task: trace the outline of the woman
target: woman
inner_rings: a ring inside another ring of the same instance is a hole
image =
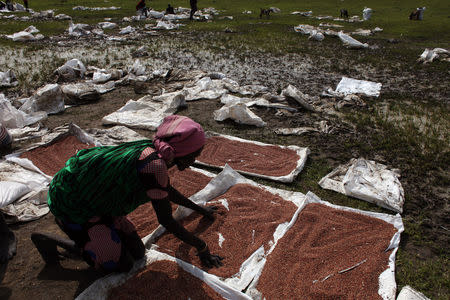
[[[66,162],[66,166],[55,175],[50,185],[48,196],[49,209],[56,216],[56,222],[71,240],[65,240],[53,235],[38,233],[33,233],[31,238],[45,261],[49,263],[58,263],[57,245],[70,251],[81,254],[87,263],[107,272],[130,270],[136,260],[144,256],[145,248],[132,223],[125,216],[142,204],[151,201],[159,222],[170,232],[183,241],[195,247],[203,264],[208,267],[218,267],[222,265],[221,257],[211,254],[205,242],[189,232],[172,218],[171,202],[190,208],[213,220],[214,207],[204,207],[197,205],[185,197],[170,185],[167,170],[175,164],[181,171],[191,166],[202,150],[205,142],[205,135],[201,126],[187,117],[174,115],[165,118],[158,128],[154,141],[144,140],[122,144],[118,146],[98,147],[82,150]]]

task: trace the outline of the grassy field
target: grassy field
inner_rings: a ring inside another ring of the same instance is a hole
[[[399,287],[410,285],[434,299],[449,299],[450,288],[448,237],[448,202],[434,203],[437,194],[448,192],[450,186],[449,171],[450,162],[449,71],[447,62],[438,62],[428,65],[417,64],[416,59],[424,48],[450,48],[450,7],[448,1],[440,0],[417,1],[379,0],[360,1],[356,0],[276,1],[203,1],[199,0],[198,8],[213,7],[221,11],[213,22],[188,22],[179,30],[208,34],[208,39],[202,39],[203,47],[216,52],[232,49],[243,49],[240,55],[244,57],[255,52],[262,52],[277,56],[293,53],[306,55],[318,63],[336,58],[349,64],[360,64],[376,70],[391,68],[393,74],[416,73],[419,79],[428,79],[427,83],[414,82],[402,91],[383,91],[382,100],[369,102],[366,109],[344,111],[344,119],[364,135],[359,138],[342,142],[345,149],[358,149],[359,154],[366,155],[375,152],[389,158],[389,162],[402,167],[402,171],[413,180],[405,191],[406,201],[404,214],[405,232],[402,236],[402,246],[398,253],[396,279]],[[339,16],[339,8],[346,8],[350,15],[361,15],[365,5],[374,10],[371,20],[360,23],[342,23],[345,30],[382,28],[383,32],[361,39],[371,44],[382,44],[386,49],[375,52],[337,51],[331,46],[336,41],[326,38],[320,47],[307,42],[306,37],[294,32],[293,27],[300,24],[316,25],[330,21],[291,15],[293,11],[313,11],[313,16],[322,15]],[[64,13],[73,17],[73,22],[95,24],[107,17],[118,23],[125,16],[134,15],[137,1],[38,0],[30,2],[30,7],[36,11],[54,8],[55,14]],[[317,185],[318,180],[332,169],[324,159],[309,162],[296,184],[285,188],[303,191],[311,190],[321,196],[333,199],[334,203],[366,209],[382,211],[372,205],[320,189]],[[0,34],[11,34],[34,24],[45,36],[61,35],[68,27],[68,21],[48,21],[20,22],[0,19]],[[19,49],[31,54],[42,46],[36,44],[14,43],[5,39],[0,39],[0,47]],[[426,6],[424,21],[410,21],[408,17],[411,11],[420,6]],[[79,6],[102,7],[118,6],[121,10],[95,11],[74,11],[71,7]],[[271,15],[269,19],[259,19],[259,8],[277,7],[281,9],[281,13]],[[352,74],[351,68],[337,64],[323,66],[328,71],[335,71],[343,75]],[[147,1],[147,5],[157,10],[164,10],[168,2],[159,0]],[[178,0],[170,2],[173,7],[189,7],[189,0]],[[433,96],[434,91],[433,80],[443,89],[439,93],[439,99]],[[225,36],[221,34],[227,27],[236,33]],[[438,215],[442,219],[434,225],[433,221]],[[36,72],[36,83],[43,78]],[[56,65],[62,64],[55,53]],[[421,84],[420,93],[413,88]],[[253,11],[250,15],[242,14],[246,10]],[[221,18],[223,16],[233,16],[232,20]],[[391,39],[399,42],[395,44],[387,43]],[[51,70],[45,70],[45,78]],[[272,134],[267,139],[274,139]]]

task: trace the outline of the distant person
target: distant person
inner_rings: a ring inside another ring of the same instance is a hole
[[[14,7],[10,0],[6,0],[6,8],[10,11],[14,11]]]
[[[24,0],[24,2],[23,0],[26,11],[28,11],[28,0]]]
[[[146,6],[145,0],[140,0],[136,6],[136,10],[142,15],[145,15],[146,18],[148,14],[147,15],[148,8]]]
[[[168,6],[166,9],[166,14],[175,14],[174,9],[169,3]]]
[[[340,9],[340,17],[343,18],[349,18],[348,12],[347,9]]]
[[[197,5],[197,0],[190,0],[191,11],[190,12],[190,20],[193,20],[193,17],[196,11],[198,10]]]

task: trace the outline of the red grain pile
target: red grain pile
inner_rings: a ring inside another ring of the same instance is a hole
[[[266,299],[377,299],[381,298],[378,294],[378,277],[388,266],[388,258],[391,251],[384,252],[396,230],[392,225],[381,220],[350,212],[341,211],[319,204],[309,204],[299,215],[298,219],[294,225],[279,242],[273,252],[269,257],[259,280],[257,288]],[[340,274],[337,272],[353,266],[366,259],[366,262],[349,271]],[[333,275],[325,280],[331,273]]]
[[[20,158],[27,158],[32,161],[35,166],[36,166],[47,175],[54,176],[59,170],[65,166],[66,161],[80,150],[93,147],[94,145],[82,143],[78,138],[72,135],[69,135],[56,141],[50,145],[46,146],[41,146],[21,154]]]
[[[199,172],[194,171],[190,169],[186,169],[183,171],[179,171],[175,166],[169,170],[170,184],[187,197],[189,197],[201,190],[208,184],[211,178]],[[151,203],[150,202],[140,206],[128,215],[128,217],[134,224],[140,237],[143,238],[149,234],[159,226],[159,224]],[[178,205],[173,204],[171,205],[174,212]]]
[[[145,269],[131,278],[122,285],[111,290],[108,299],[111,300],[136,300],[140,299],[144,300],[151,299],[190,299],[194,300],[213,299],[223,299],[223,297],[202,281],[196,277],[185,271],[175,263],[170,261],[158,261],[151,264]]]
[[[296,168],[299,157],[295,151],[289,149],[285,149],[278,146],[262,146],[251,143],[246,143],[232,140],[222,137],[215,136],[207,139],[205,146],[201,154],[197,159],[198,161],[212,165],[219,166],[223,166],[228,163],[233,169],[243,171],[270,176],[282,176],[290,174]]]
[[[217,254],[223,257],[224,266],[208,270],[208,272],[222,277],[227,278],[238,272],[241,265],[248,257],[262,245],[268,250],[267,243],[272,240],[274,231],[279,224],[290,220],[296,210],[296,206],[290,202],[284,200],[280,197],[257,187],[245,184],[238,184],[229,189],[226,193],[212,200],[227,199],[229,211],[222,205],[216,203],[210,204],[220,207],[214,223],[196,213],[181,221],[188,231],[192,232],[206,241],[212,253]],[[160,250],[202,268],[200,260],[196,255],[196,249],[182,242],[171,234],[165,233],[155,243],[160,246]],[[219,233],[223,235],[224,240],[221,248],[219,244]]]

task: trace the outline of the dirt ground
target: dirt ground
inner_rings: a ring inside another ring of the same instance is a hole
[[[427,199],[431,197],[436,201],[434,205],[426,204],[429,210],[430,220],[428,225],[423,228],[427,235],[431,236],[441,245],[448,245],[449,232],[439,227],[449,223],[448,215],[449,211],[445,205],[448,193],[444,186],[433,189],[428,186],[419,170],[408,170],[405,157],[390,157],[385,153],[367,153],[357,148],[344,146],[364,139],[366,132],[359,132],[351,126],[330,115],[326,120],[336,129],[333,134],[325,135],[318,133],[310,133],[303,136],[279,137],[272,130],[278,127],[290,127],[311,126],[316,122],[323,120],[324,116],[308,113],[300,108],[295,102],[290,104],[300,110],[296,113],[275,116],[275,110],[261,108],[251,109],[268,124],[263,128],[239,125],[232,122],[215,122],[212,117],[212,112],[222,106],[218,101],[203,100],[189,103],[187,108],[177,113],[191,117],[203,125],[206,130],[232,134],[249,139],[259,140],[281,144],[291,144],[311,148],[306,169],[316,161],[326,161],[330,166],[334,167],[362,154],[369,159],[375,159],[389,166],[402,169],[402,183],[409,196],[404,208],[406,218],[412,218],[420,213]],[[64,259],[60,267],[46,267],[30,239],[31,232],[38,230],[63,234],[54,223],[53,216],[49,214],[39,220],[22,224],[15,224],[10,226],[18,239],[17,254],[8,264],[3,282],[0,286],[0,299],[73,299],[98,278],[102,276],[91,269],[82,261],[71,259]],[[317,72],[318,66],[311,65],[302,71],[306,75],[294,77],[286,66],[290,62],[275,57],[271,58],[257,59],[252,63],[266,68],[255,68],[255,72],[248,76],[237,72],[229,76],[243,84],[257,82],[267,86],[276,91],[281,82],[305,86],[304,92],[317,94],[327,85],[340,76],[339,68],[333,73]],[[85,105],[70,108],[61,114],[50,116],[43,124],[51,129],[66,123],[73,122],[84,129],[95,128],[106,128],[101,123],[101,118],[123,106],[130,99],[136,100],[144,95],[135,93],[133,86],[124,86],[102,96],[101,100]],[[372,70],[373,78],[393,78],[384,80],[384,88],[416,95],[426,93],[433,78],[429,78],[429,74],[415,74],[414,82],[422,82],[423,86],[411,91],[409,81],[412,75],[406,72],[391,70]],[[433,248],[419,247],[408,242],[408,237],[402,235],[402,249],[412,255],[418,255],[426,259],[435,256]],[[447,93],[445,89],[434,96],[438,99],[445,99]],[[139,130],[141,134],[151,137],[151,132]],[[299,57],[289,56],[292,62],[298,62]],[[175,55],[174,61],[182,61],[181,55]],[[444,173],[443,178],[448,175],[445,169],[435,171]],[[161,81],[150,85],[161,86]],[[267,75],[267,69],[271,69],[272,75]],[[437,85],[444,85],[440,80]],[[203,68],[208,67],[200,64]]]

